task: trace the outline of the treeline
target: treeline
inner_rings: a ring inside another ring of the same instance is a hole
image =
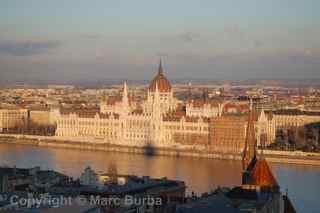
[[[283,129],[278,129],[276,133],[276,137],[275,142],[268,147],[270,149],[278,150],[293,151],[300,150],[298,151],[313,152],[320,152],[320,128],[311,128],[307,126],[303,127],[299,127],[299,128],[294,127]]]

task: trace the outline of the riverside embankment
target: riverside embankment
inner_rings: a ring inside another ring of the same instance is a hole
[[[26,145],[46,147],[50,147],[72,149],[77,149],[92,150],[114,152],[121,152],[137,154],[154,155],[160,155],[180,157],[181,156],[199,158],[226,159],[224,160],[241,160],[241,154],[229,153],[219,153],[206,150],[188,149],[184,149],[162,148],[149,146],[145,147],[129,146],[116,145],[108,143],[72,140],[67,140],[51,136],[16,135],[2,134],[0,136],[0,143],[4,143],[22,145]],[[268,150],[264,150],[264,157],[270,162],[278,163],[299,164],[320,166],[320,154],[316,153],[294,152]]]

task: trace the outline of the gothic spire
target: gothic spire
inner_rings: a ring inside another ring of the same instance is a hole
[[[156,81],[155,95],[155,97],[154,97],[157,102],[159,98],[159,93],[158,84]]]
[[[261,140],[259,141],[258,142],[258,143],[261,148],[260,155],[259,153],[259,158],[264,158],[264,149],[266,144],[267,138],[267,137],[266,133],[262,133],[264,134],[261,134],[259,138]],[[259,121],[265,121],[267,119],[265,113],[263,109],[262,109],[260,114]]]
[[[124,106],[128,106],[129,103],[128,98],[128,90],[126,81],[125,80],[123,87],[123,89],[122,102]]]
[[[160,59],[158,71],[158,74],[161,75],[163,75],[163,70],[161,57]]]
[[[255,111],[252,105],[252,100],[250,103],[250,111],[248,119],[247,129],[246,131],[245,146],[243,151],[243,155],[242,162],[243,170],[246,170],[248,167],[251,161],[252,160],[256,158],[256,145],[257,147],[256,140],[254,124],[254,117]]]
[[[153,115],[160,115],[160,96],[157,82],[156,84],[155,93],[154,92],[153,107]]]

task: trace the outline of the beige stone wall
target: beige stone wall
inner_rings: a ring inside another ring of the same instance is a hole
[[[173,93],[172,91],[168,92],[159,92],[159,96],[160,108],[161,113],[164,114],[171,110],[177,109],[176,108],[178,101],[174,98]],[[149,114],[152,113],[152,109],[154,101],[155,93],[153,92],[148,91],[146,100],[142,105],[144,112]]]
[[[28,113],[27,109],[0,109],[0,131],[2,131],[6,129],[9,129],[17,127],[26,125],[28,121]]]
[[[210,106],[210,104],[205,104],[201,107],[195,107],[191,104],[187,104],[186,107],[186,112],[187,116],[193,117],[191,116],[198,117],[216,117],[221,115],[222,111],[221,107],[220,106],[214,107]]]
[[[297,127],[300,127],[310,123],[316,122],[320,122],[320,116],[312,115],[273,115],[276,125],[277,128]]]
[[[198,146],[208,145],[208,140],[209,130],[208,132],[209,127],[209,123],[199,120],[196,122],[190,122],[184,121],[186,120],[182,118],[180,121],[168,121],[164,122],[164,130],[165,128],[164,134],[165,140],[166,140],[172,144],[190,145],[195,146],[200,145]]]
[[[31,110],[30,113],[30,120],[31,124],[44,125],[44,126],[51,125],[50,114],[50,112],[48,111],[35,110]]]
[[[209,141],[210,139],[210,147],[213,151],[231,153],[238,153],[242,151],[244,147],[246,133],[247,117],[243,116],[222,116],[224,117],[215,118],[210,124]]]

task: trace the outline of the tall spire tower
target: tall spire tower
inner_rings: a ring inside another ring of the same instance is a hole
[[[252,100],[250,100],[250,111],[248,119],[247,129],[246,131],[245,146],[243,151],[242,164],[242,168],[244,172],[248,167],[251,161],[256,159],[256,146],[257,146],[255,133],[254,122],[254,117],[255,111],[253,107]]]
[[[158,74],[161,75],[163,75],[163,70],[161,57],[160,59],[158,71]]]
[[[157,112],[159,111],[160,113],[160,96],[157,82],[156,84],[156,87],[154,95],[154,99],[153,106],[154,107],[153,111],[157,111]]]
[[[123,85],[123,89],[122,102],[123,106],[128,106],[129,104],[128,97],[128,93],[127,82],[125,81]]]
[[[279,186],[267,162],[262,153],[257,157],[257,143],[255,135],[254,123],[255,119],[255,110],[252,104],[252,100],[250,100],[250,113],[249,115],[247,129],[245,143],[245,147],[243,153],[243,160],[242,158],[243,170],[242,183],[245,185],[249,185],[262,187],[274,190],[279,192]]]
[[[156,76],[153,79],[150,84],[149,88],[149,92],[153,92],[154,94],[155,90],[156,84],[158,84],[158,89],[160,93],[170,93],[171,91],[171,85],[170,83],[165,76],[163,67],[162,62],[162,60],[160,59],[158,68],[158,72]]]
[[[128,90],[126,80],[123,85],[122,104],[121,102],[122,106],[122,113],[121,111],[122,116],[124,116],[128,115],[129,111],[130,111],[129,107],[129,103]]]
[[[161,114],[160,97],[158,86],[157,82],[156,85],[153,102],[152,109],[152,127],[153,125],[152,134],[152,138],[156,143],[161,140],[161,124],[162,118]]]

